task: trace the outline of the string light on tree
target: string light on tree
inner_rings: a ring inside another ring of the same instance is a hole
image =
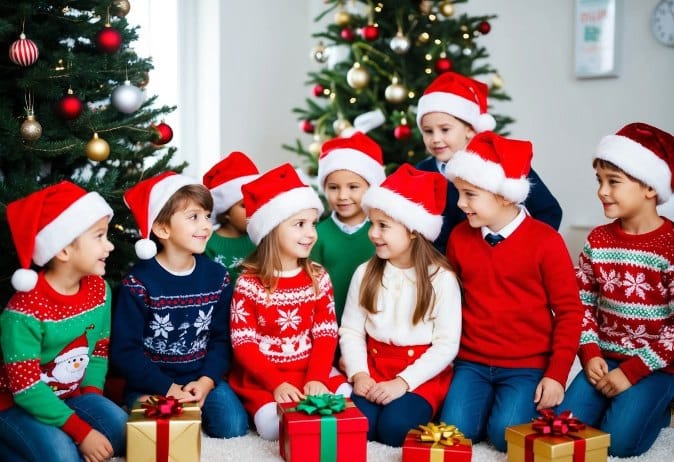
[[[57,113],[63,118],[67,120],[71,120],[75,119],[81,115],[83,108],[83,104],[79,97],[76,96],[71,88],[69,88],[66,95],[57,103]]]
[[[93,161],[97,162],[101,162],[105,160],[109,157],[110,151],[110,147],[108,143],[103,139],[99,138],[98,133],[94,132],[93,136],[89,142],[85,146],[85,153],[88,158]]]
[[[27,38],[24,32],[19,35],[19,39],[12,43],[9,50],[9,58],[14,64],[25,67],[29,66],[35,63],[39,56],[39,51],[37,45],[31,40]]]

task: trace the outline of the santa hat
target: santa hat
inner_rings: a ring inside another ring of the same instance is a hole
[[[153,223],[164,206],[175,192],[186,185],[201,184],[192,178],[168,171],[151,178],[141,181],[124,193],[124,202],[131,211],[138,225],[141,237],[135,244],[135,250],[138,257],[145,260],[154,257],[157,252],[156,244],[150,239],[150,235]]]
[[[408,229],[418,232],[430,241],[434,241],[439,235],[443,221],[442,214],[446,205],[447,182],[440,173],[417,170],[409,164],[404,163],[379,186],[370,187],[363,197],[362,202],[363,208],[369,213],[369,209],[378,209],[395,220],[405,225]]]
[[[242,186],[243,198],[248,222],[247,231],[255,246],[278,225],[293,215],[303,210],[313,208],[318,210],[319,216],[323,211],[323,206],[321,200],[311,187],[303,183],[294,169],[290,164],[286,163],[262,175],[257,179]]]
[[[54,364],[57,364],[77,356],[88,356],[89,350],[88,342],[86,332],[81,335],[73,340],[65,347],[61,351],[53,360]]]
[[[321,154],[318,160],[318,184],[320,189],[324,191],[325,181],[331,173],[338,170],[349,170],[359,175],[372,186],[379,185],[385,178],[382,149],[373,139],[360,132],[356,132],[349,138],[338,137],[327,141],[321,146]]]
[[[674,188],[674,184],[672,172],[674,168],[674,137],[669,133],[644,123],[631,123],[622,128],[614,135],[609,135],[601,139],[594,158],[605,160],[615,165],[629,175],[639,180],[655,190],[657,194],[657,203],[661,204],[668,201]]]
[[[471,125],[476,132],[494,130],[496,123],[492,115],[488,113],[487,103],[488,85],[463,75],[452,72],[445,72],[435,79],[424,92],[418,103],[417,112],[417,124],[421,129],[421,120],[425,114],[433,112],[441,112],[449,114]]]
[[[243,196],[241,190],[241,186],[259,177],[259,171],[253,162],[242,152],[234,151],[211,168],[203,177],[203,183],[210,191],[212,195],[214,203],[214,207],[212,213],[213,218],[229,210],[233,205],[242,200]]]
[[[113,211],[106,201],[96,192],[89,192],[67,180],[35,192],[8,205],[6,211],[7,219],[17,253],[21,269],[15,271],[11,279],[12,286],[18,291],[26,292],[32,290],[37,282],[37,273],[30,269],[31,261],[42,267],[102,217],[113,217]]]
[[[458,177],[478,187],[502,196],[508,200],[517,203],[524,202],[529,192],[530,186],[528,178],[532,156],[532,144],[528,141],[507,139],[492,132],[485,132],[478,134],[472,138],[464,150],[458,151],[447,164],[445,173],[451,182]]]

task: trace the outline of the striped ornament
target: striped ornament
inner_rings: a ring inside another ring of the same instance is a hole
[[[39,55],[39,51],[37,45],[31,40],[26,38],[25,34],[21,32],[20,38],[11,44],[9,51],[9,57],[12,62],[20,66],[29,66],[36,62]]]

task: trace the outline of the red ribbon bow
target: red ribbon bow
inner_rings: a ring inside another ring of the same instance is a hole
[[[573,417],[571,411],[567,410],[558,415],[557,415],[550,409],[540,410],[541,416],[533,420],[532,427],[536,432],[546,435],[566,435],[570,432],[573,432],[581,430],[585,428],[585,424],[578,419]]]
[[[145,410],[145,416],[148,417],[158,419],[169,419],[170,417],[179,416],[183,411],[183,405],[177,399],[172,396],[167,397],[156,395],[148,398],[146,402],[141,405]]]

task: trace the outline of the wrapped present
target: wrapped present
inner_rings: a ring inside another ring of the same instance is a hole
[[[441,462],[445,461],[460,462],[470,462],[472,457],[472,442],[463,435],[456,426],[443,423],[438,424],[430,423],[426,425],[420,425],[418,429],[413,429],[408,432],[402,447],[402,462]]]
[[[507,443],[507,462],[606,462],[608,449],[610,442],[610,435],[597,429],[585,425],[577,419],[573,418],[569,410],[557,415],[552,410],[544,410],[541,417],[535,419],[532,423],[507,427],[505,435]]]
[[[191,462],[198,461],[200,457],[201,433],[201,412],[199,406],[195,403],[179,403],[177,399],[170,397],[152,396],[144,403],[135,405],[131,412],[126,428],[127,432],[127,447],[126,462]]]
[[[324,395],[309,396],[298,403],[284,403],[277,405],[280,419],[279,440],[280,455],[287,462],[365,462],[367,457],[367,441],[368,421],[352,402],[341,395],[324,394]]]

